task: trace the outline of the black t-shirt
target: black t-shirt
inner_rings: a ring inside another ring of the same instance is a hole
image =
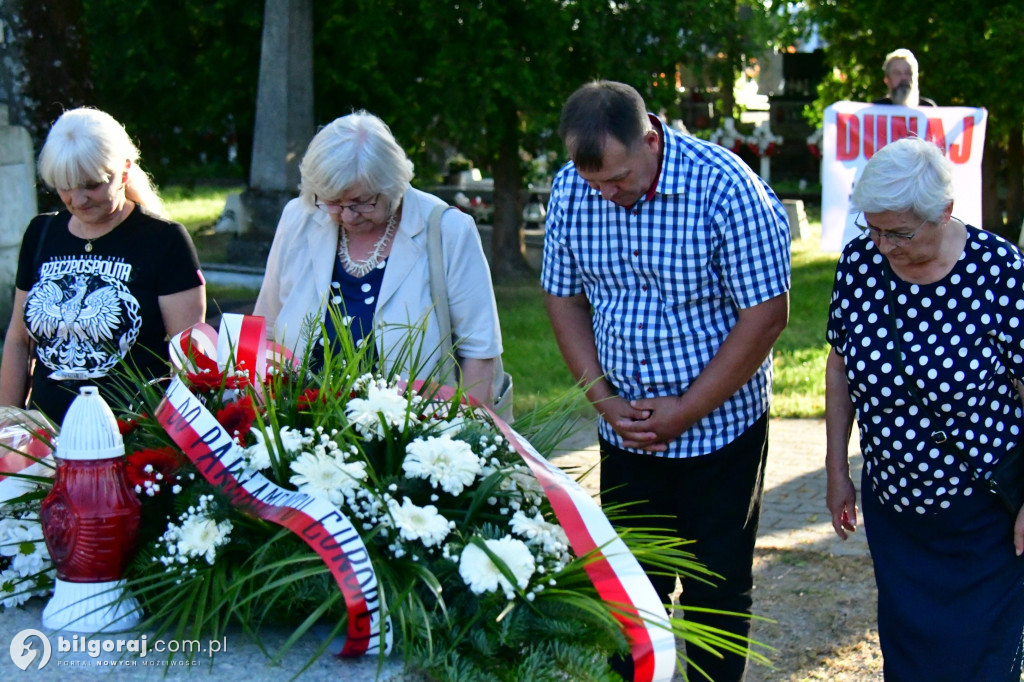
[[[114,378],[123,371],[117,364],[124,358],[150,378],[167,374],[167,335],[157,298],[194,288],[203,283],[194,246],[184,226],[158,218],[138,206],[112,232],[93,240],[91,253],[84,250],[88,242],[71,234],[68,225],[71,215],[68,211],[38,216],[31,221],[22,240],[16,283],[17,288],[28,292],[24,317],[29,334],[36,344],[30,403],[59,424],[80,387],[96,384],[111,405],[124,402],[113,388]]]

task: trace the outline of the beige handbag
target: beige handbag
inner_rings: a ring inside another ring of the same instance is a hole
[[[429,216],[427,228],[427,251],[429,267],[431,296],[438,320],[442,346],[441,351],[445,362],[454,362],[451,320],[443,262],[442,238],[440,226],[442,216],[451,206],[444,204],[435,207]],[[495,360],[494,412],[507,423],[513,423],[513,383],[511,375],[504,371],[501,358],[499,355]],[[457,376],[456,372],[447,371],[447,375],[454,380]]]

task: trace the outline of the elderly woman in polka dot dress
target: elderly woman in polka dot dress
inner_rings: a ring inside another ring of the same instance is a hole
[[[1022,406],[1012,378],[1024,376],[1024,261],[1013,244],[953,218],[952,166],[933,143],[910,137],[886,146],[872,157],[855,186],[851,202],[863,234],[847,244],[837,267],[827,332],[831,350],[826,367],[827,503],[836,533],[843,539],[857,526],[856,490],[848,469],[848,445],[855,415],[864,459],[861,500],[878,589],[878,624],[886,680],[1015,681],[1020,680],[1024,598],[1024,513],[1013,519],[973,476],[985,476],[1022,437]],[[940,446],[930,438],[938,423],[950,440]],[[975,471],[949,451],[957,446]]]
[[[352,343],[372,342],[385,371],[396,371],[406,378],[414,370],[421,379],[434,370],[440,359],[441,333],[431,294],[426,228],[432,210],[445,201],[411,187],[413,165],[382,119],[360,110],[332,121],[314,136],[301,162],[300,196],[284,207],[268,258],[267,267],[254,312],[267,318],[268,330],[281,345],[301,354],[311,341],[315,352],[323,343],[338,344],[346,334]],[[457,210],[446,210],[440,220],[441,248],[452,335],[458,339],[456,350],[462,382],[470,395],[486,405],[492,405],[496,383],[501,381],[495,363],[503,348],[490,273],[473,218]],[[424,326],[419,353],[404,348],[412,327]],[[334,328],[338,320],[345,328]]]

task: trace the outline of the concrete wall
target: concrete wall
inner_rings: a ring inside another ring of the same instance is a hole
[[[18,256],[22,237],[28,223],[37,212],[34,151],[30,135],[24,127],[8,125],[7,107],[0,104],[0,330],[6,330],[10,318]]]

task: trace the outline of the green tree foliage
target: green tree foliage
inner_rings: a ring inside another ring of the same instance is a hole
[[[920,63],[920,91],[943,105],[985,107],[989,115],[983,174],[985,227],[1016,239],[1024,214],[1022,210],[1021,149],[1024,114],[1024,80],[1019,77],[1024,39],[1024,5],[1017,0],[989,0],[983,3],[965,3],[952,0],[905,0],[894,14],[892,4],[879,0],[807,0],[808,12],[827,44],[826,56],[835,73],[821,85],[815,111],[818,122],[825,106],[837,100],[869,101],[885,94],[881,67],[886,53],[901,46],[912,50]],[[996,193],[1005,193],[1005,221]]]
[[[580,84],[597,77],[621,80],[637,86],[653,111],[674,112],[678,96],[674,84],[676,67],[684,66],[730,88],[745,58],[763,51],[770,42],[772,7],[761,0],[423,0],[320,0],[314,4],[315,119],[320,125],[358,108],[381,115],[417,163],[417,183],[429,184],[450,157],[459,152],[496,178],[492,262],[498,278],[524,273],[520,227],[523,189],[530,156],[554,153],[558,162],[565,154],[554,133],[562,102]],[[160,176],[201,161],[223,159],[234,135],[244,163],[250,151],[258,72],[263,3],[246,0],[82,0],[97,104],[122,120],[139,140],[147,167]]]
[[[768,10],[759,2],[676,0],[609,2],[605,0],[482,0],[463,2],[447,0],[335,0],[315,5],[317,120],[326,121],[359,107],[381,115],[412,152],[422,179],[457,149],[495,177],[495,204],[492,263],[498,278],[523,273],[520,227],[526,158],[549,150],[564,154],[554,133],[562,103],[577,86],[593,78],[611,78],[631,83],[639,89],[652,109],[672,112],[678,96],[673,86],[676,65],[686,65],[700,72],[707,64],[721,63],[720,55],[740,55],[748,44],[763,41]],[[731,86],[737,66],[726,60],[727,81]]]
[[[226,163],[229,145],[235,143],[244,166],[251,151],[262,22],[262,3],[245,0],[83,0],[86,31],[89,40],[96,104],[118,118],[139,141],[146,169],[163,179],[173,170],[186,172],[203,161]]]

